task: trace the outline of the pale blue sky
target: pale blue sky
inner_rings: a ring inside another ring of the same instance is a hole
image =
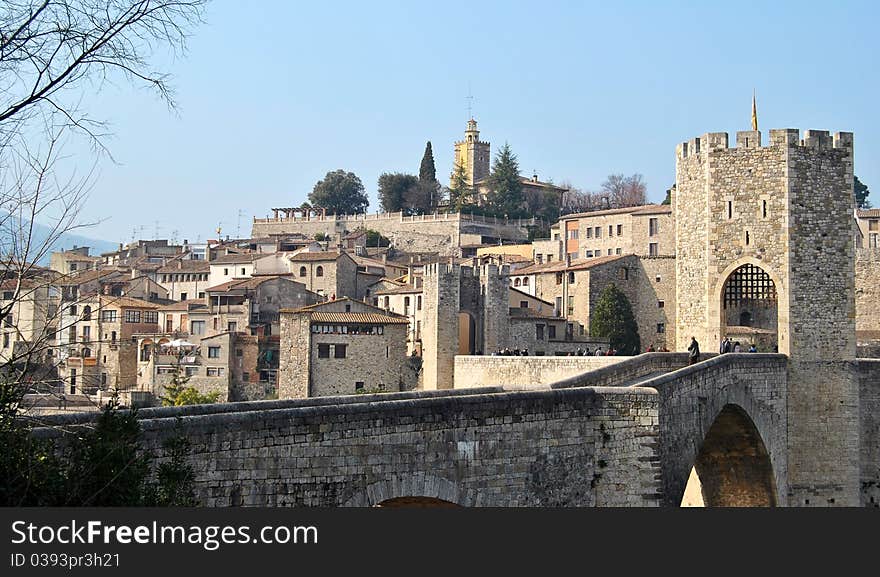
[[[595,190],[609,173],[643,173],[651,201],[659,202],[674,179],[675,144],[706,132],[748,130],[752,89],[757,89],[760,127],[766,141],[769,129],[785,127],[855,132],[855,173],[874,190],[874,204],[880,204],[877,44],[878,9],[870,2],[458,2],[247,2],[215,0],[206,12],[206,24],[196,29],[185,58],[157,64],[172,74],[180,111],[174,115],[151,93],[125,85],[104,88],[91,104],[96,115],[111,121],[114,136],[108,143],[119,164],[101,161],[99,178],[83,216],[105,221],[85,234],[113,241],[130,241],[135,227],[144,226],[138,237],[153,238],[157,219],[160,236],[205,240],[221,221],[224,234],[235,235],[241,210],[241,236],[249,235],[251,216],[265,216],[271,207],[299,205],[326,171],[342,168],[358,174],[376,211],[376,179],[385,170],[417,173],[426,140],[432,141],[439,180],[448,181],[454,142],[464,132],[469,89],[482,138],[491,141],[493,155],[506,140],[518,157],[523,172]]]

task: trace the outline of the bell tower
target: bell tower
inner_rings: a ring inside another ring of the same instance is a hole
[[[479,141],[479,132],[476,121],[472,117],[467,124],[464,140],[455,143],[454,165],[450,183],[454,184],[455,170],[459,167],[463,168],[468,185],[471,186],[489,175],[490,157],[490,143]]]

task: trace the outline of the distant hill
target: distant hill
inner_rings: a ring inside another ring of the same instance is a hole
[[[71,249],[75,246],[80,247],[86,246],[90,247],[90,254],[94,255],[98,255],[118,249],[118,243],[113,243],[108,241],[70,233],[65,233],[60,236],[47,253],[44,258],[40,259],[36,264],[43,266],[49,266],[49,254],[54,251],[65,250]],[[46,241],[51,232],[51,228],[47,226],[36,223],[34,227],[34,243],[39,245]],[[4,229],[0,234],[7,233]]]

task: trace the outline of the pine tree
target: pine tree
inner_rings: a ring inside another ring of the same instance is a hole
[[[599,299],[590,316],[590,336],[598,338],[609,338],[610,346],[624,354],[638,354],[641,349],[640,339],[629,299],[613,283],[605,287],[601,293]]]
[[[524,216],[523,207],[525,200],[516,156],[512,153],[509,146],[506,142],[497,155],[493,164],[492,172],[489,177],[489,185],[490,189],[487,200],[488,208],[497,215],[509,218],[518,218]]]
[[[854,176],[854,191],[856,203],[856,206],[861,209],[866,209],[870,208],[871,204],[867,199],[867,198],[870,193],[868,186],[862,183],[857,176]]]
[[[460,212],[467,207],[473,205],[473,188],[468,184],[466,172],[463,166],[456,163],[452,177],[451,185],[449,189],[449,210],[456,212]]]

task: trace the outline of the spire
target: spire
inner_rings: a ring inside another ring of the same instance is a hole
[[[753,89],[752,113],[751,119],[752,127],[753,132],[758,130],[757,108],[756,107],[756,95]]]

